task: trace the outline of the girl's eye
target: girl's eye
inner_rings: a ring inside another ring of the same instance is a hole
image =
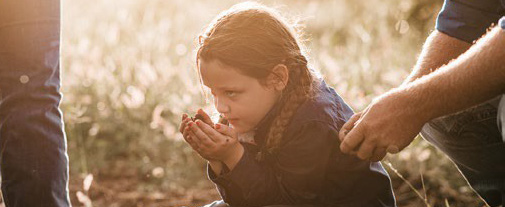
[[[225,91],[225,95],[229,97],[233,97],[236,96],[237,93],[233,91]]]

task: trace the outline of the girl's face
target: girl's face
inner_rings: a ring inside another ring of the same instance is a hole
[[[272,87],[265,87],[256,79],[239,73],[235,68],[228,66],[217,60],[212,60],[208,61],[200,60],[199,68],[204,85],[210,89],[214,99],[214,104],[219,113],[226,118],[238,133],[242,133],[250,131],[255,128],[262,118],[266,115],[276,102],[280,93]]]

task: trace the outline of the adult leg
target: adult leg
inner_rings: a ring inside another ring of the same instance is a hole
[[[66,141],[63,129],[62,115],[58,108],[61,97],[59,90],[60,86],[59,67],[60,21],[60,0],[2,0],[0,4],[0,167],[2,179],[1,188],[6,206],[58,206],[63,207],[70,206],[68,195],[68,158],[66,152]]]
[[[502,140],[505,144],[505,95],[502,95],[501,101],[498,107],[498,126],[501,131],[502,139]],[[505,207],[505,189],[502,189],[502,206]]]
[[[490,101],[463,111],[450,115],[438,118],[433,120],[424,126],[421,132],[422,136],[428,141],[447,154],[457,166],[472,187],[490,206],[498,206],[502,204],[502,196],[505,189],[505,148],[505,144],[502,139],[502,135],[496,124],[496,120],[500,96]]]
[[[229,205],[222,200],[217,200],[219,201],[215,201],[209,204],[202,206],[203,207],[230,207]]]
[[[231,207],[231,206],[227,204],[222,200],[218,200],[220,201],[216,201],[201,207]],[[316,207],[313,205],[269,205],[267,206],[262,206],[265,207]]]
[[[502,137],[503,142],[505,142],[505,95],[502,95],[502,97],[500,103],[498,107],[498,126],[501,131]]]

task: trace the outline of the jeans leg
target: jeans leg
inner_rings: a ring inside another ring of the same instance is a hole
[[[1,188],[6,206],[11,207],[42,206],[54,206],[65,207],[70,206],[68,194],[68,157],[66,153],[66,139],[63,128],[62,115],[59,109],[59,104],[61,99],[59,69],[60,17],[60,0],[5,0],[0,2],[0,168],[2,179]]]
[[[227,204],[222,200],[218,200],[220,201],[216,201],[201,207],[231,207],[231,206]],[[274,205],[262,206],[265,207],[315,207],[315,205],[310,205],[306,204],[302,205],[301,204],[299,205]]]
[[[502,140],[502,135],[496,124],[497,110],[498,104],[494,104],[497,100],[496,100],[450,115],[438,118],[431,121],[424,126],[421,132],[422,136],[428,141],[447,154],[456,165],[472,187],[490,206],[498,206],[502,204],[502,196],[505,191],[505,144]]]
[[[502,139],[502,140],[505,144],[505,95],[502,95],[502,97],[500,103],[498,107],[498,126],[501,131]],[[505,207],[505,190],[503,191],[502,192],[502,207]]]
[[[500,103],[498,107],[498,126],[501,131],[502,137],[503,142],[505,143],[505,95],[502,95],[502,97]]]
[[[203,207],[231,207],[222,200],[217,200],[219,201],[215,201],[209,204],[202,206]]]

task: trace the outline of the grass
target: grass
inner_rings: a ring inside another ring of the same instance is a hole
[[[210,108],[203,98],[195,71],[194,56],[195,39],[204,26],[220,11],[229,7],[237,1],[129,0],[97,1],[69,0],[63,1],[62,70],[64,99],[62,105],[65,119],[71,168],[71,196],[74,206],[177,206],[203,204],[219,197],[210,182],[206,180],[204,161],[194,154],[177,132],[180,115],[185,112],[193,112],[199,107]],[[357,111],[363,109],[374,97],[400,84],[408,74],[415,61],[424,40],[432,29],[441,2],[420,0],[363,1],[327,0],[318,1],[312,0],[296,1],[281,0],[262,2],[270,6],[277,6],[282,12],[302,22],[306,40],[305,44],[309,50],[311,67],[317,69],[331,86]],[[441,153],[419,138],[399,155],[386,158],[392,179],[399,206],[483,206],[482,202],[469,188],[452,163]],[[83,181],[93,174],[92,185],[86,190]]]

